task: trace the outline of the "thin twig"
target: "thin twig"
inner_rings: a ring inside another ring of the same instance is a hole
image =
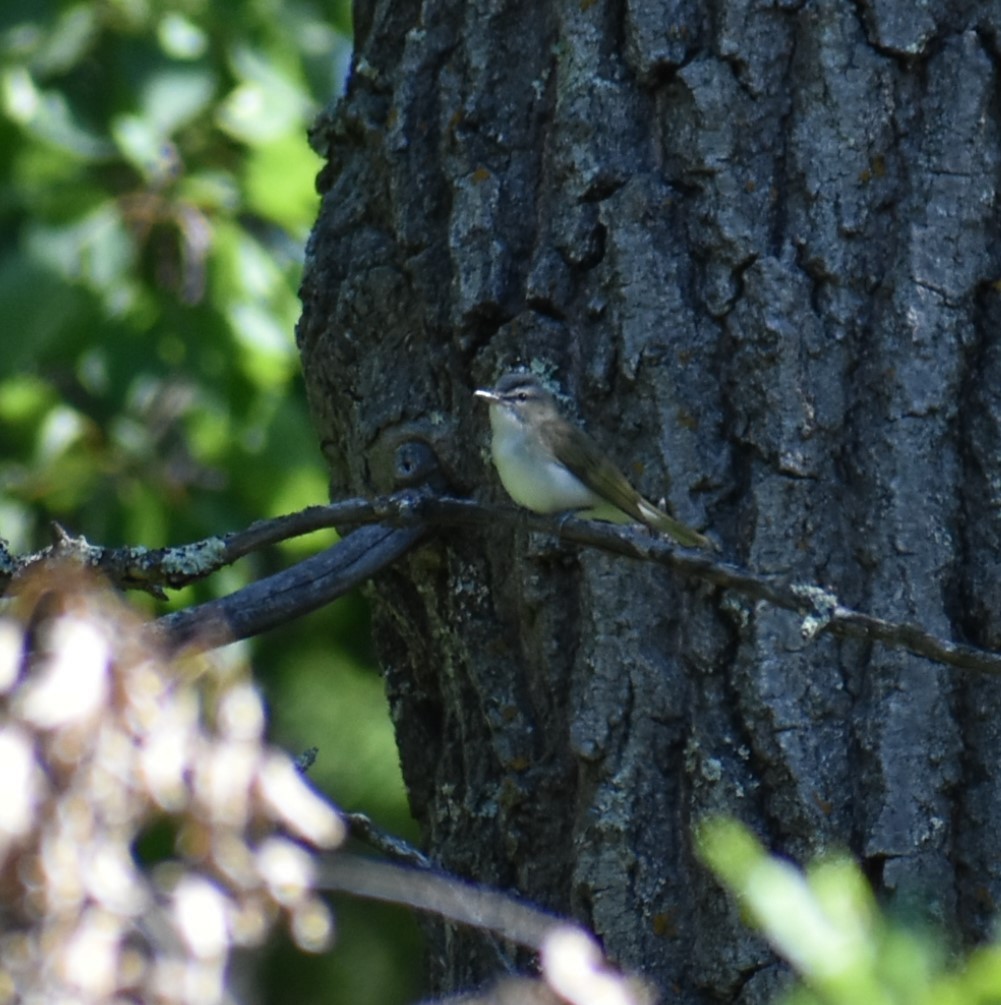
[[[825,630],[841,637],[881,643],[959,669],[1001,675],[1001,653],[942,638],[916,624],[886,620],[842,605],[831,590],[812,584],[799,583],[786,577],[757,573],[699,552],[683,549],[664,537],[655,536],[642,528],[571,518],[544,517],[507,507],[486,506],[473,501],[439,497],[424,497],[415,502],[412,498],[400,516],[401,522],[413,522],[415,507],[421,518],[432,524],[493,526],[500,522],[516,524],[532,531],[551,533],[563,541],[592,547],[638,560],[657,562],[690,579],[697,579],[800,614],[804,639],[812,639]],[[395,521],[393,496],[373,502],[379,520],[386,522]]]
[[[1001,653],[942,638],[914,623],[890,621],[844,606],[830,590],[782,577],[754,572],[701,552],[688,551],[643,529],[572,518],[539,516],[525,510],[433,495],[424,491],[408,490],[376,499],[351,499],[252,524],[244,530],[175,548],[152,550],[137,548],[105,549],[60,531],[54,546],[40,553],[0,563],[0,590],[5,589],[13,576],[34,564],[69,557],[82,564],[99,568],[120,588],[139,587],[161,595],[163,588],[187,585],[262,547],[325,528],[370,525],[364,534],[357,530],[332,548],[220,600],[159,619],[158,628],[174,641],[201,637],[208,644],[254,635],[325,604],[395,560],[421,542],[432,527],[445,525],[493,528],[501,524],[554,535],[563,541],[662,565],[689,579],[697,579],[800,614],[804,638],[810,639],[825,631],[843,637],[881,643],[958,669],[1001,675]]]
[[[316,888],[325,891],[337,891],[406,906],[491,932],[507,940],[537,951],[541,948],[546,934],[555,926],[569,922],[490,888],[470,884],[438,872],[410,868],[343,852],[323,856],[319,863]]]
[[[651,1005],[655,1000],[654,987],[636,976],[627,976],[610,968],[596,939],[581,926],[489,887],[471,884],[438,872],[413,869],[338,851],[319,860],[316,889],[379,900],[436,914],[450,921],[470,926],[539,953],[543,981],[555,994],[541,998],[524,994],[525,987],[519,983],[516,994],[499,1000],[568,1002],[572,1005]],[[496,1001],[489,993],[481,1001]]]
[[[347,812],[341,809],[339,811],[347,823],[352,837],[365,843],[394,861],[416,868],[429,870],[434,868],[433,863],[424,853],[408,842],[380,828],[365,814],[358,812]]]

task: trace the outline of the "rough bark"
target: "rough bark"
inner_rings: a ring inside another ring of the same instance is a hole
[[[502,496],[485,453],[487,418],[470,393],[516,362],[542,365],[561,382],[582,420],[646,491],[692,525],[711,526],[738,561],[830,586],[849,604],[987,646],[1001,646],[1001,347],[999,343],[999,7],[995,4],[901,0],[807,2],[544,0],[375,0],[356,3],[357,46],[348,94],[318,125],[323,203],[309,252],[300,343],[315,419],[331,465],[333,496],[388,490],[391,446],[412,437],[431,443],[455,492]],[[511,889],[591,924],[620,963],[649,974],[675,1001],[766,1000],[782,972],[693,856],[691,825],[706,813],[727,812],[751,824],[772,848],[800,859],[841,846],[858,855],[882,895],[974,940],[986,932],[1001,896],[1001,688],[902,653],[823,639],[805,645],[794,615],[680,582],[666,572],[503,530],[449,532],[379,580],[374,592],[376,633],[414,811],[433,855],[456,873]],[[443,933],[431,957],[435,988],[467,987],[497,968],[492,951]]]

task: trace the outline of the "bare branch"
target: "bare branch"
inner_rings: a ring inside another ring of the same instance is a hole
[[[697,579],[797,613],[803,618],[802,633],[806,641],[826,630],[840,637],[879,642],[958,669],[1001,675],[1001,653],[942,638],[913,623],[888,621],[842,605],[833,591],[813,584],[798,583],[788,578],[754,572],[697,551],[681,548],[665,537],[655,536],[642,528],[564,517],[542,517],[521,509],[487,505],[470,500],[407,494],[402,498],[393,495],[373,502],[374,518],[387,523],[411,524],[417,518],[432,524],[480,526],[495,526],[501,522],[557,536],[561,541],[593,547],[634,559],[659,563],[690,579]]]
[[[292,538],[339,526],[377,522],[372,500],[353,499],[340,503],[314,506],[292,514],[254,522],[246,529],[177,546],[153,549],[140,546],[115,548],[93,545],[83,536],[74,537],[58,524],[53,524],[53,545],[38,552],[24,556],[12,556],[0,540],[0,593],[6,590],[13,578],[32,568],[56,560],[72,560],[79,565],[99,571],[118,588],[146,590],[163,600],[163,588],[178,589],[205,578],[251,553]]]
[[[347,853],[325,855],[319,860],[316,889],[328,891],[337,891],[406,906],[491,932],[507,940],[537,951],[541,948],[546,935],[554,926],[571,924],[556,916],[492,889],[467,883],[441,873],[406,867]]]
[[[174,548],[157,549],[96,547],[61,530],[54,546],[24,559],[10,558],[0,569],[0,587],[10,582],[12,564],[18,571],[55,558],[73,557],[79,564],[100,569],[119,587],[141,587],[162,596],[162,587],[185,586],[262,547],[325,528],[371,525],[353,532],[336,545],[280,573],[257,582],[222,599],[160,618],[154,630],[173,646],[199,639],[201,648],[255,635],[324,605],[393,562],[424,540],[435,526],[497,527],[498,523],[556,536],[559,540],[662,565],[689,579],[699,580],[800,614],[804,639],[810,639],[825,631],[847,638],[879,642],[955,668],[1001,675],[1001,654],[937,636],[914,623],[888,621],[842,605],[832,590],[782,577],[754,572],[703,553],[687,550],[644,529],[565,517],[538,516],[525,510],[445,497],[414,489],[375,499],[351,499],[252,524],[248,529]]]
[[[358,812],[348,812],[338,808],[349,827],[351,837],[364,842],[387,857],[399,863],[422,869],[431,869],[434,865],[425,854],[408,842],[380,828],[365,814]]]
[[[492,888],[471,884],[438,872],[405,867],[346,853],[321,856],[315,888],[333,892],[341,892],[409,907],[479,929],[539,953],[543,980],[556,995],[555,999],[532,997],[528,1000],[553,1000],[581,1005],[652,1005],[655,990],[641,979],[611,970],[594,936],[574,922],[549,913]],[[523,996],[489,996],[471,1001],[525,1001]],[[526,990],[520,982],[517,990]]]
[[[225,597],[161,617],[153,625],[154,635],[172,649],[184,646],[205,649],[256,635],[324,606],[394,562],[428,535],[427,526],[400,528],[377,524],[355,530],[335,545],[276,574],[257,581]]]

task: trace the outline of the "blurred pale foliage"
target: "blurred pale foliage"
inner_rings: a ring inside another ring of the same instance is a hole
[[[209,659],[169,661],[158,657],[143,636],[143,625],[122,602],[70,569],[56,569],[21,585],[15,614],[0,619],[0,880],[4,888],[3,933],[0,942],[0,1001],[110,1003],[132,994],[140,1001],[209,1005],[227,1001],[226,980],[233,950],[259,946],[282,917],[300,948],[326,950],[333,929],[328,909],[313,891],[315,869],[311,855],[284,832],[323,850],[341,844],[346,830],[337,814],[308,787],[289,756],[264,742],[264,706],[246,671]],[[174,831],[173,847],[155,863],[137,863],[132,854],[144,833],[160,825]]]
[[[847,856],[836,856],[814,863],[804,872],[786,860],[770,855],[746,828],[731,819],[716,819],[700,829],[701,855],[720,880],[737,898],[749,918],[781,956],[791,964],[797,978],[781,1000],[792,1005],[991,1005],[1001,1000],[1001,943],[980,947],[965,957],[948,953],[949,937],[888,916],[880,909],[860,868]]]
[[[323,461],[308,421],[294,340],[303,245],[318,208],[313,182],[320,165],[305,136],[313,114],[341,90],[350,53],[348,0],[81,0],[3,0],[0,17],[0,533],[18,553],[46,544],[50,519],[101,544],[173,545],[326,499]],[[347,808],[365,810],[391,829],[406,830],[408,819],[381,683],[372,669],[365,606],[350,598],[254,645],[253,668],[267,698],[273,739],[294,753],[314,744],[320,752],[310,778]],[[376,936],[361,917],[327,957],[306,959],[282,952],[281,991],[260,991],[260,1000],[284,1001],[293,980],[296,1002],[398,1001],[412,994],[412,976],[399,963],[400,940],[414,942],[413,931]],[[229,591],[330,541],[321,535],[244,562],[175,599],[180,605]]]

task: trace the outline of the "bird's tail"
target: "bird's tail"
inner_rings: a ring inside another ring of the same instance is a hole
[[[648,525],[666,534],[684,546],[712,551],[719,551],[719,546],[709,538],[690,528],[676,519],[643,499],[639,504],[640,511]]]

